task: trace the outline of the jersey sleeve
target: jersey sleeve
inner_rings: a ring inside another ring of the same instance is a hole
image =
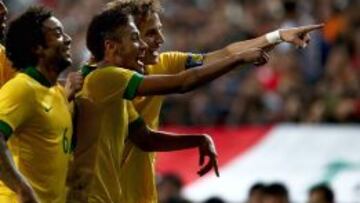
[[[34,96],[33,91],[25,82],[16,80],[12,80],[2,87],[0,91],[0,130],[8,139],[12,133],[18,128],[27,120],[31,118],[32,112],[32,104],[34,104]]]
[[[106,68],[106,70],[101,70],[97,72],[93,72],[93,74],[88,76],[85,81],[84,85],[86,90],[93,90],[85,93],[95,100],[103,102],[118,98],[123,98],[129,100],[131,100],[135,98],[137,90],[143,80],[143,75],[137,73],[133,71],[121,68]]]
[[[204,58],[203,54],[186,53],[180,52],[167,52],[160,55],[160,63],[166,71],[165,73],[172,74],[178,73],[187,69],[203,65]]]

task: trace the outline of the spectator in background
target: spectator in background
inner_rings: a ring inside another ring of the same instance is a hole
[[[288,194],[288,190],[287,190],[286,186],[281,183],[272,183],[264,188],[264,192],[263,203],[288,203],[290,202]]]
[[[212,197],[208,199],[203,203],[224,203],[226,202],[219,197]]]
[[[181,194],[181,190],[183,186],[183,182],[180,177],[176,174],[170,173],[166,174],[164,174],[160,179],[157,186],[158,188],[158,195],[159,203],[190,203],[190,201],[186,200]]]
[[[328,185],[324,184],[321,184],[314,186],[310,189],[309,194],[309,198],[308,203],[335,203],[335,197],[334,193],[330,187]]]
[[[262,203],[263,201],[265,185],[262,183],[256,183],[250,188],[249,193],[247,203]]]

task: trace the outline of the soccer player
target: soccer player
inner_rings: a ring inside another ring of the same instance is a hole
[[[225,48],[204,54],[196,54],[176,52],[167,52],[159,54],[159,50],[164,41],[162,30],[162,25],[159,17],[160,7],[159,1],[155,0],[140,0],[136,6],[134,12],[135,21],[141,33],[141,37],[148,46],[145,56],[143,61],[145,65],[145,73],[149,75],[166,74],[177,74],[190,68],[201,65],[206,65],[240,51],[258,47],[265,49],[270,49],[274,46],[283,41],[299,47],[305,47],[309,42],[309,32],[322,27],[322,25],[313,25],[296,28],[283,29],[272,32],[254,39],[244,41],[236,42],[225,47]],[[150,202],[157,202],[157,195],[155,182],[155,178],[154,161],[155,163],[154,153],[145,152],[134,146],[130,141],[125,145],[126,151],[130,151],[127,164],[122,167],[122,173],[127,174],[122,181],[124,194],[127,203]],[[148,97],[138,97],[133,102],[136,109],[143,118],[147,125],[154,129],[158,129],[159,121],[159,116],[164,96],[150,96]],[[122,2],[113,2],[113,4]]]
[[[2,87],[0,91],[0,180],[0,202],[29,202],[33,203],[42,202],[65,203],[65,182],[71,150],[72,121],[64,88],[57,83],[58,76],[63,70],[71,65],[70,50],[71,38],[64,32],[62,23],[48,11],[41,7],[34,7],[29,9],[10,24],[6,39],[6,54],[13,64],[17,68],[19,73]]]
[[[199,68],[195,68],[181,74],[168,75],[144,76],[133,71],[143,72],[142,60],[145,53],[145,43],[141,40],[139,32],[130,14],[129,7],[125,5],[115,6],[106,9],[92,19],[87,34],[87,45],[96,62],[96,70],[83,72],[89,72],[85,79],[82,91],[76,99],[77,107],[77,143],[74,154],[74,160],[69,177],[69,202],[127,202],[122,195],[121,180],[126,174],[121,174],[121,166],[127,162],[124,149],[124,142],[130,141],[144,151],[167,151],[198,147],[200,154],[200,162],[203,166],[205,156],[209,156],[209,160],[198,172],[201,176],[213,168],[217,174],[216,151],[210,136],[200,134],[179,136],[164,132],[154,131],[147,127],[141,118],[137,114],[129,100],[137,96],[184,92],[192,89],[231,69],[234,65],[253,62],[266,63],[267,55],[259,49],[254,49],[241,53],[237,53],[208,65],[203,71]]]
[[[15,70],[11,67],[11,63],[8,60],[5,53],[5,48],[0,44],[0,87],[4,85],[5,83],[6,82],[15,75]],[[2,0],[0,0],[0,43],[3,43],[6,26],[6,23],[8,11],[6,6],[5,5]]]
[[[1,87],[9,80],[14,77],[16,73],[16,69],[12,67],[11,63],[7,58],[5,52],[5,48],[0,44],[0,87]],[[70,72],[67,77],[66,79],[65,88],[66,94],[70,102],[73,99],[75,94],[81,89],[83,80],[81,73],[75,72]],[[7,8],[2,0],[0,0],[0,42],[1,44],[3,42],[5,33],[7,16],[8,12]]]

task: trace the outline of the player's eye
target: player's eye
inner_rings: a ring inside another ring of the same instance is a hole
[[[55,29],[55,31],[56,35],[60,36],[63,35],[63,31],[59,28]]]
[[[140,39],[139,34],[137,33],[133,33],[131,36],[131,40],[134,41],[139,41]]]

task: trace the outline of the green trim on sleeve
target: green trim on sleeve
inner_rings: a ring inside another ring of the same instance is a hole
[[[2,132],[5,136],[6,140],[10,137],[13,132],[12,127],[8,124],[5,122],[1,120],[0,121],[0,132]]]
[[[136,73],[131,77],[131,78],[124,92],[123,97],[125,99],[131,100],[135,98],[137,89],[142,81],[144,80],[143,75]]]
[[[188,69],[203,65],[205,57],[204,54],[198,54],[188,53],[188,57],[187,57],[185,65],[185,69]]]
[[[142,117],[138,117],[137,119],[130,123],[129,123],[128,127],[129,131],[131,129],[135,129],[140,127],[146,125],[145,122]]]

